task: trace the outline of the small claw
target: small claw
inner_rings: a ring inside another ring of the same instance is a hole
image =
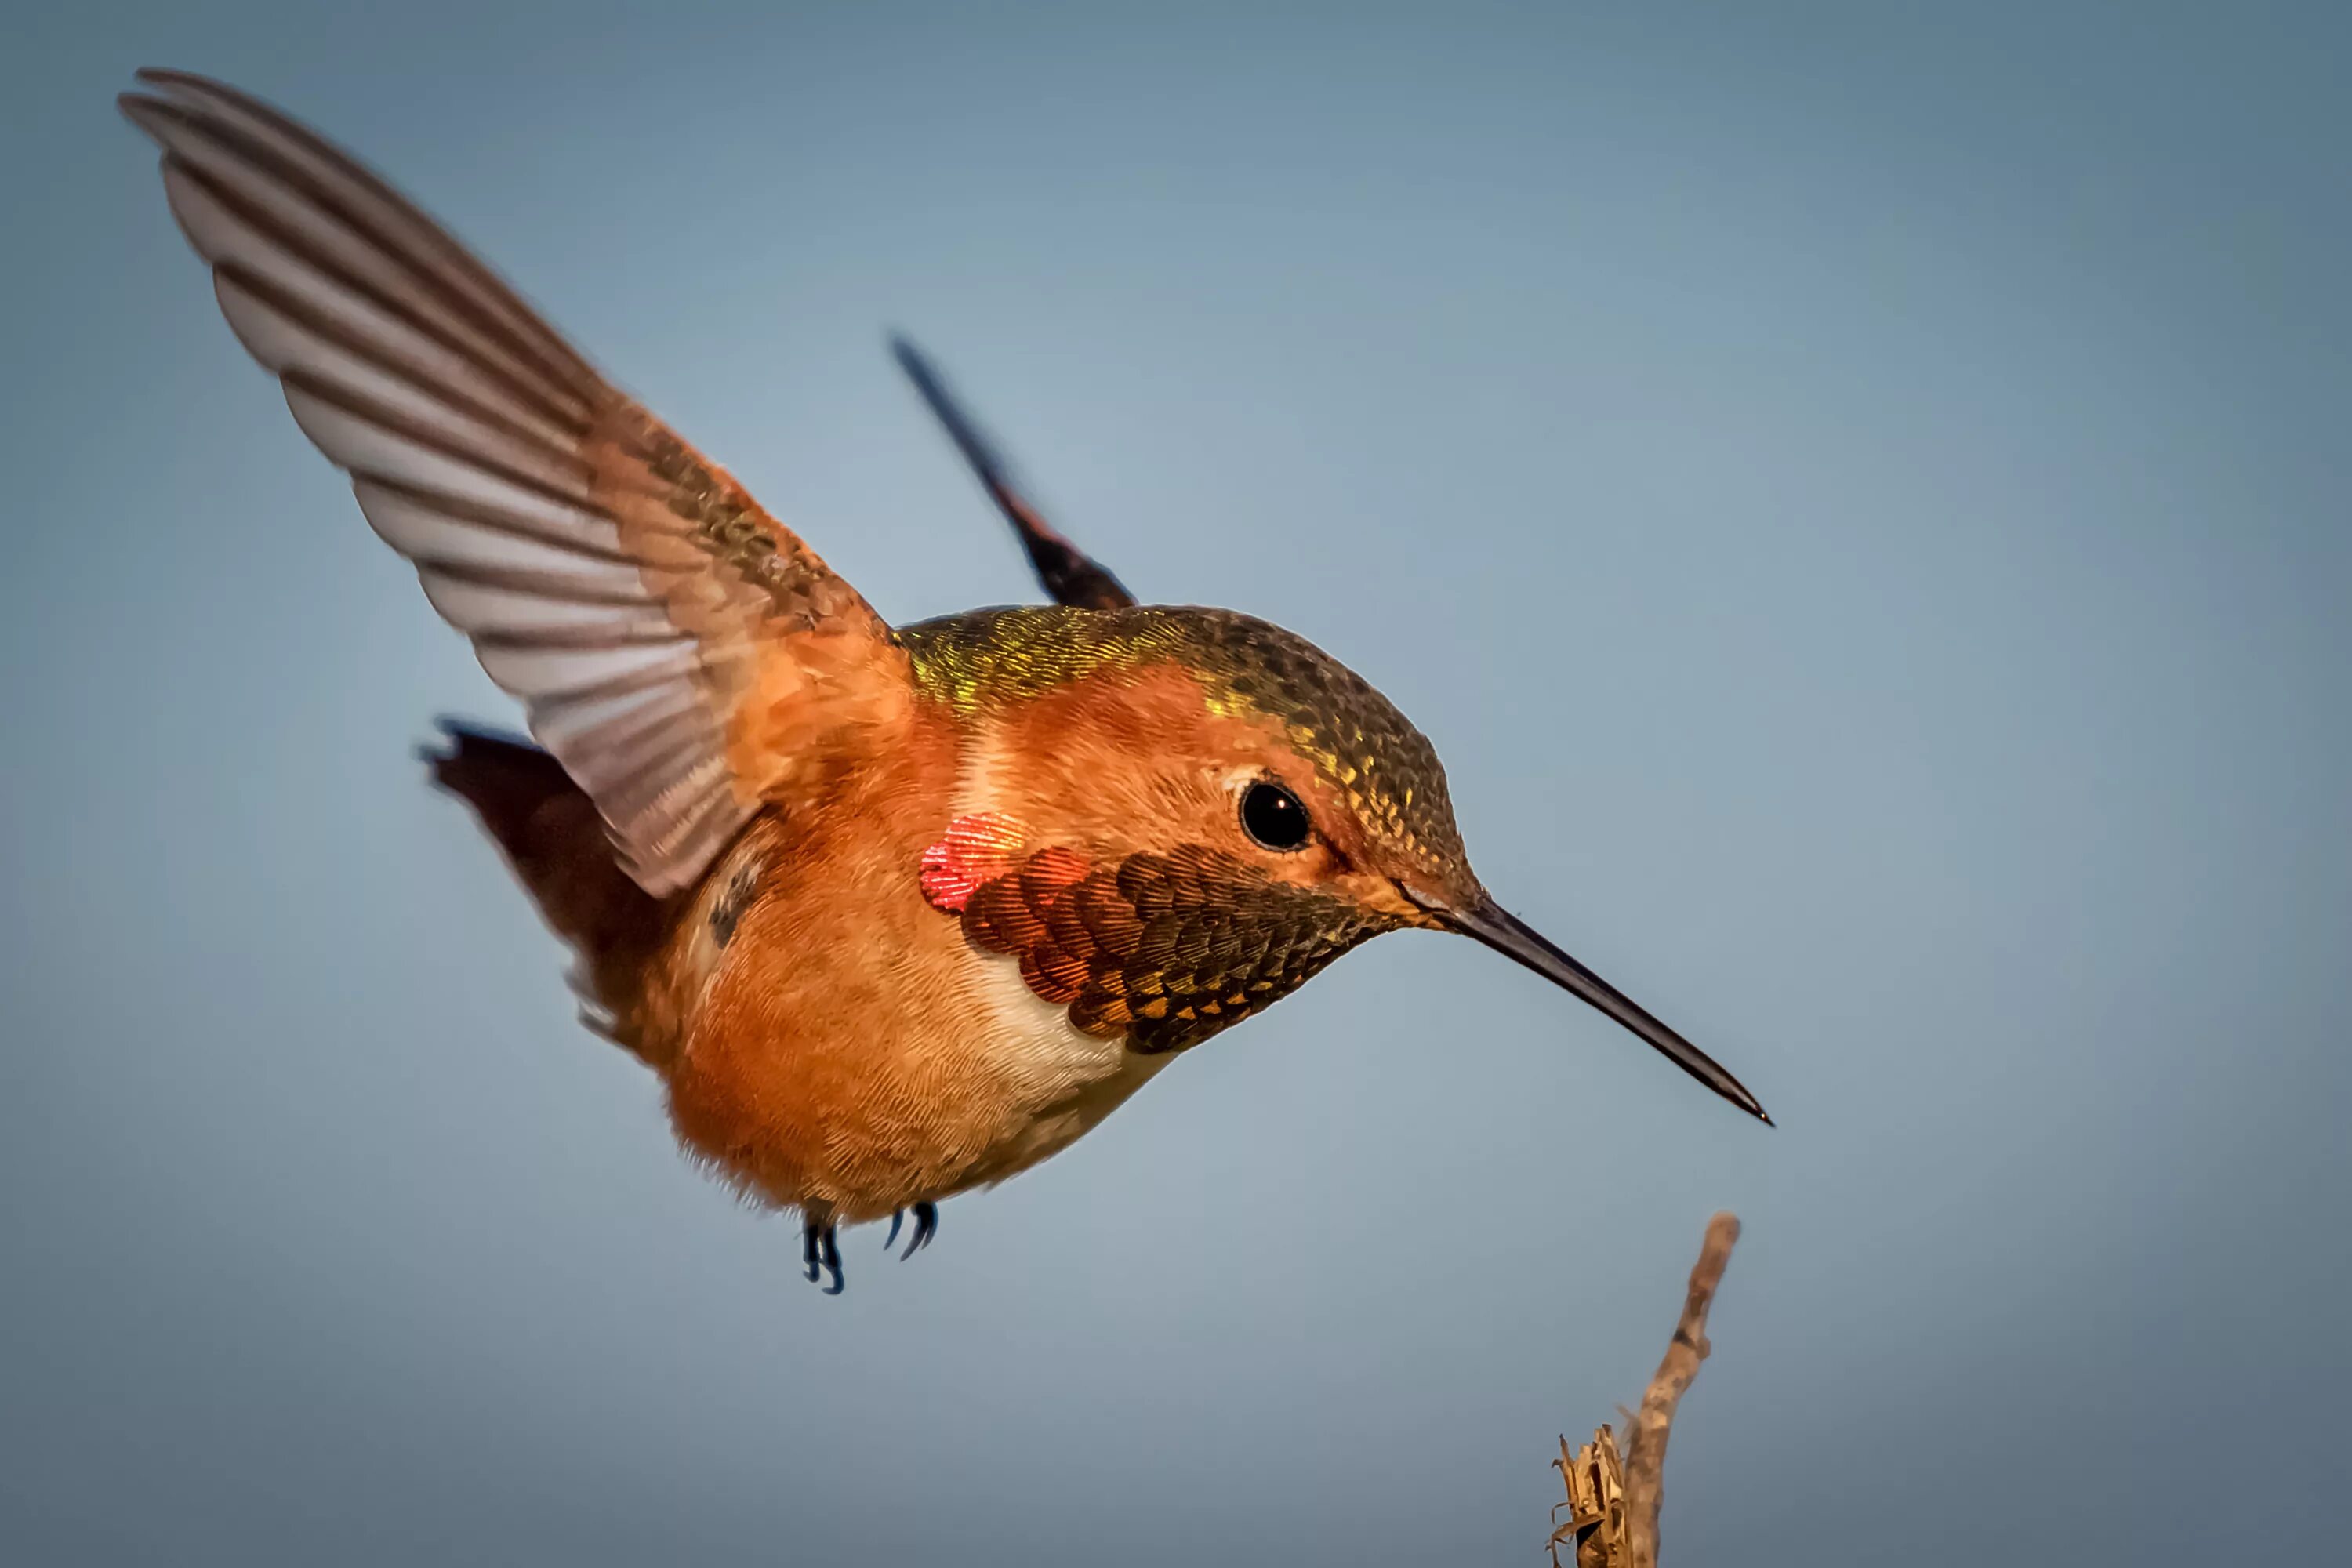
[[[822,1263],[831,1275],[832,1283],[823,1289],[823,1293],[835,1297],[843,1292],[845,1282],[844,1278],[835,1228],[829,1225],[822,1235]]]
[[[887,1235],[885,1241],[885,1247],[887,1251],[895,1243],[899,1234],[904,1217],[904,1210],[900,1209],[894,1212]]]
[[[938,1224],[938,1212],[935,1203],[921,1202],[913,1205],[915,1216],[915,1228],[906,1247],[899,1256],[901,1262],[908,1259],[917,1252],[928,1247],[936,1232]]]
[[[820,1270],[818,1244],[819,1231],[814,1225],[804,1225],[803,1231],[803,1245],[805,1279],[812,1283],[819,1279]]]

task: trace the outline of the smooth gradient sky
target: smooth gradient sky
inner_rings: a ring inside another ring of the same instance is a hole
[[[2315,1562],[2340,1544],[2352,1256],[2343,986],[2352,939],[2351,107],[2343,7],[2122,5],[1430,7],[492,5],[61,5],[6,22],[0,66],[10,567],[0,578],[0,965],[9,1063],[0,1110],[0,1555],[14,1563],[1536,1563],[1558,1488],[1551,1447],[1639,1395],[1710,1211],[1747,1221],[1669,1466],[1669,1563]],[[410,752],[439,711],[512,718],[223,326],[113,94],[149,62],[220,74],[321,125],[440,213],[598,359],[740,475],[894,619],[1036,596],[1014,549],[883,352],[891,326],[930,346],[1064,522],[1149,599],[1233,605],[1298,628],[1379,683],[1438,743],[1484,876],[1502,899],[1729,1064],[1781,1121],[1750,1124],[1594,1014],[1466,942],[1391,936],[1169,1072],[1095,1136],[1005,1188],[950,1202],[938,1244],[903,1267],[853,1232],[845,1299],[802,1283],[791,1224],[746,1212],[676,1154],[643,1069],[573,1026],[559,954],[462,810],[426,789]]]

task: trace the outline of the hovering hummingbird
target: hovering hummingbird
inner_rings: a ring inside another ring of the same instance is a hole
[[[1469,866],[1431,743],[1369,683],[1292,632],[1226,609],[1139,605],[1114,575],[1045,522],[920,354],[900,341],[898,359],[1023,542],[1055,606],[989,608],[895,627],[728,474],[604,377],[488,268],[376,175],[283,113],[217,81],[150,69],[121,108],[160,145],[167,197],[244,346],[278,379],[300,429],[352,478],[360,509],[524,712],[536,746],[455,722],[429,758],[438,784],[468,802],[555,933],[572,949],[583,1019],[660,1074],[681,1144],[753,1201],[799,1215],[807,1275],[841,1289],[837,1226],[916,1216],[905,1257],[930,1239],[940,1199],[1008,1178],[1070,1145],[1180,1054],[1279,1000],[1367,938],[1408,927],[1470,935],[1592,1004],[1736,1106],[1769,1121],[1757,1100],[1713,1059],[1496,903]]]

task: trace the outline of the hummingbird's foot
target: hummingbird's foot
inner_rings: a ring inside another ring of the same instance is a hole
[[[916,1228],[900,1258],[902,1261],[927,1247],[936,1233],[938,1226],[938,1211],[935,1203],[921,1202],[913,1205],[916,1220]],[[886,1251],[897,1242],[907,1211],[900,1209],[894,1212],[885,1241]]]
[[[824,1288],[824,1294],[834,1295],[841,1294],[845,1284],[835,1227],[831,1222],[821,1226],[812,1221],[803,1225],[803,1260],[806,1279],[813,1283],[818,1280],[822,1272],[830,1272],[831,1283]]]
[[[927,1201],[914,1204],[915,1227],[906,1247],[899,1255],[903,1262],[929,1245],[936,1233],[938,1223],[938,1211],[935,1204]],[[893,1237],[897,1232],[894,1220]]]

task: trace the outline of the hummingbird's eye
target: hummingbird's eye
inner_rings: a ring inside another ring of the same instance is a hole
[[[1242,795],[1240,808],[1241,823],[1251,838],[1263,847],[1276,851],[1293,851],[1305,846],[1310,834],[1307,810],[1293,794],[1278,784],[1262,780],[1250,784]]]

